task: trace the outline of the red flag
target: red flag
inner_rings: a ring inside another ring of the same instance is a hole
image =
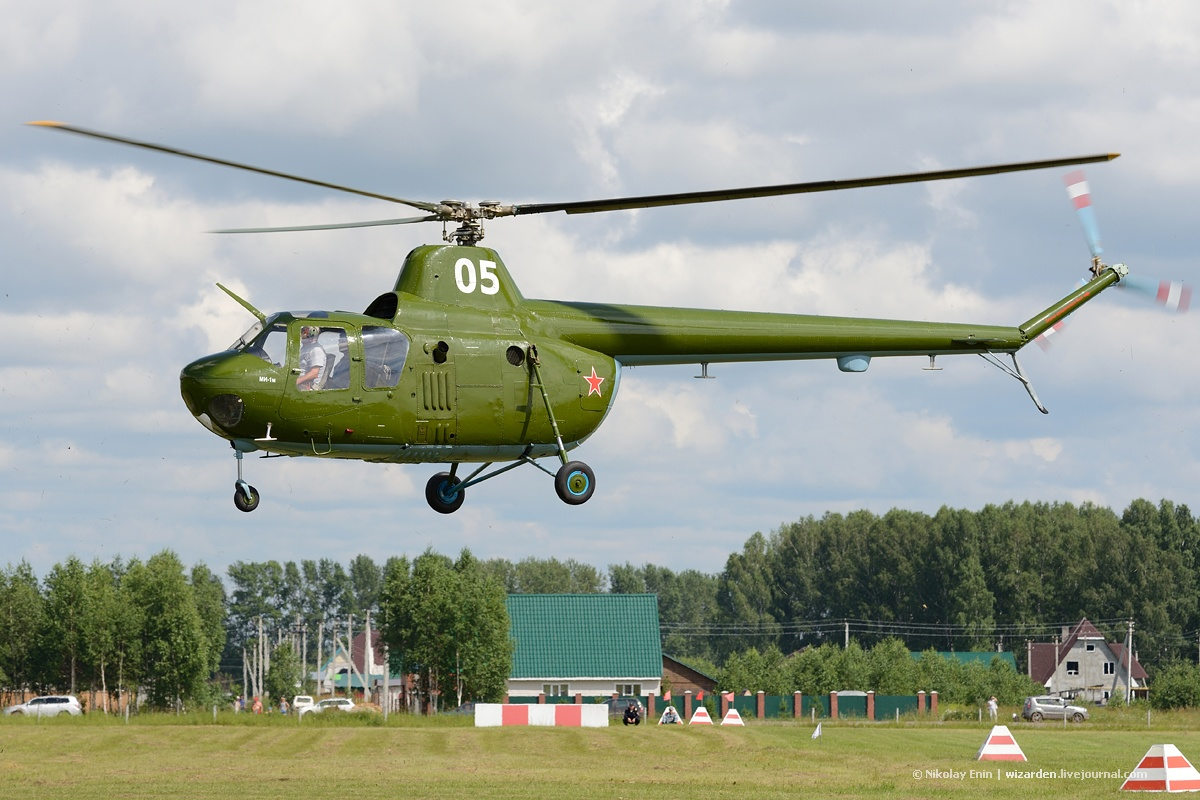
[[[696,697],[697,702],[702,702],[703,700],[704,694],[703,690],[699,690]]]
[[[723,699],[728,703],[733,704],[735,696],[733,692],[729,691],[722,694]]]
[[[671,692],[668,688],[663,695],[663,699],[665,703],[670,703],[671,699]]]

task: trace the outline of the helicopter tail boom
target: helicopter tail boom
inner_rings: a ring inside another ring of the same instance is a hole
[[[1106,289],[1120,282],[1128,273],[1128,269],[1122,263],[1107,268],[1096,277],[1067,296],[1019,326],[1022,333],[1031,341],[1059,323],[1084,304]]]

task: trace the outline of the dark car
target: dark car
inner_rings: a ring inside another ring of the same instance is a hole
[[[610,717],[622,717],[630,703],[634,703],[639,711],[639,715],[644,719],[645,709],[638,697],[618,697],[618,698],[606,700],[605,703],[608,707],[608,712]]]

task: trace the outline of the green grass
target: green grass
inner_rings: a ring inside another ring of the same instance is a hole
[[[217,715],[147,715],[125,722],[97,715],[59,720],[0,720],[0,797],[92,798],[213,797],[231,800],[254,798],[512,798],[689,798],[902,797],[993,797],[1046,799],[1118,794],[1121,778],[997,777],[997,770],[1126,772],[1134,768],[1151,744],[1172,743],[1200,764],[1200,736],[1195,715],[1155,715],[1147,729],[1144,711],[1119,715],[1100,714],[1094,725],[1010,725],[1029,762],[1022,765],[974,761],[990,725],[969,723],[823,723],[824,736],[813,741],[810,723],[750,720],[746,728],[654,727],[591,729],[507,728],[475,729],[470,719],[393,717],[384,725],[379,717],[353,716],[325,719]],[[934,777],[929,771],[968,773],[964,778]],[[971,769],[991,773],[991,777],[969,775]]]

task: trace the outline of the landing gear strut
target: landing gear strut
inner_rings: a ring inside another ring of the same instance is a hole
[[[256,488],[250,485],[243,479],[242,470],[243,451],[235,447],[235,454],[237,461],[237,470],[238,476],[235,484],[234,503],[238,510],[249,513],[253,511],[259,506],[260,496]]]
[[[530,457],[532,445],[528,446],[520,459],[482,475],[493,463],[485,463],[461,481],[456,475],[458,464],[452,464],[450,472],[436,473],[426,484],[426,499],[432,509],[445,515],[452,513],[463,505],[465,489],[483,482],[525,464],[531,464],[554,478],[556,492],[561,500],[570,505],[581,505],[591,498],[595,489],[595,476],[593,470],[583,461],[568,461],[567,454],[545,385],[541,378],[536,347],[530,345],[527,352],[527,361],[531,370],[531,385],[539,388],[553,432],[561,467],[554,473]]]

